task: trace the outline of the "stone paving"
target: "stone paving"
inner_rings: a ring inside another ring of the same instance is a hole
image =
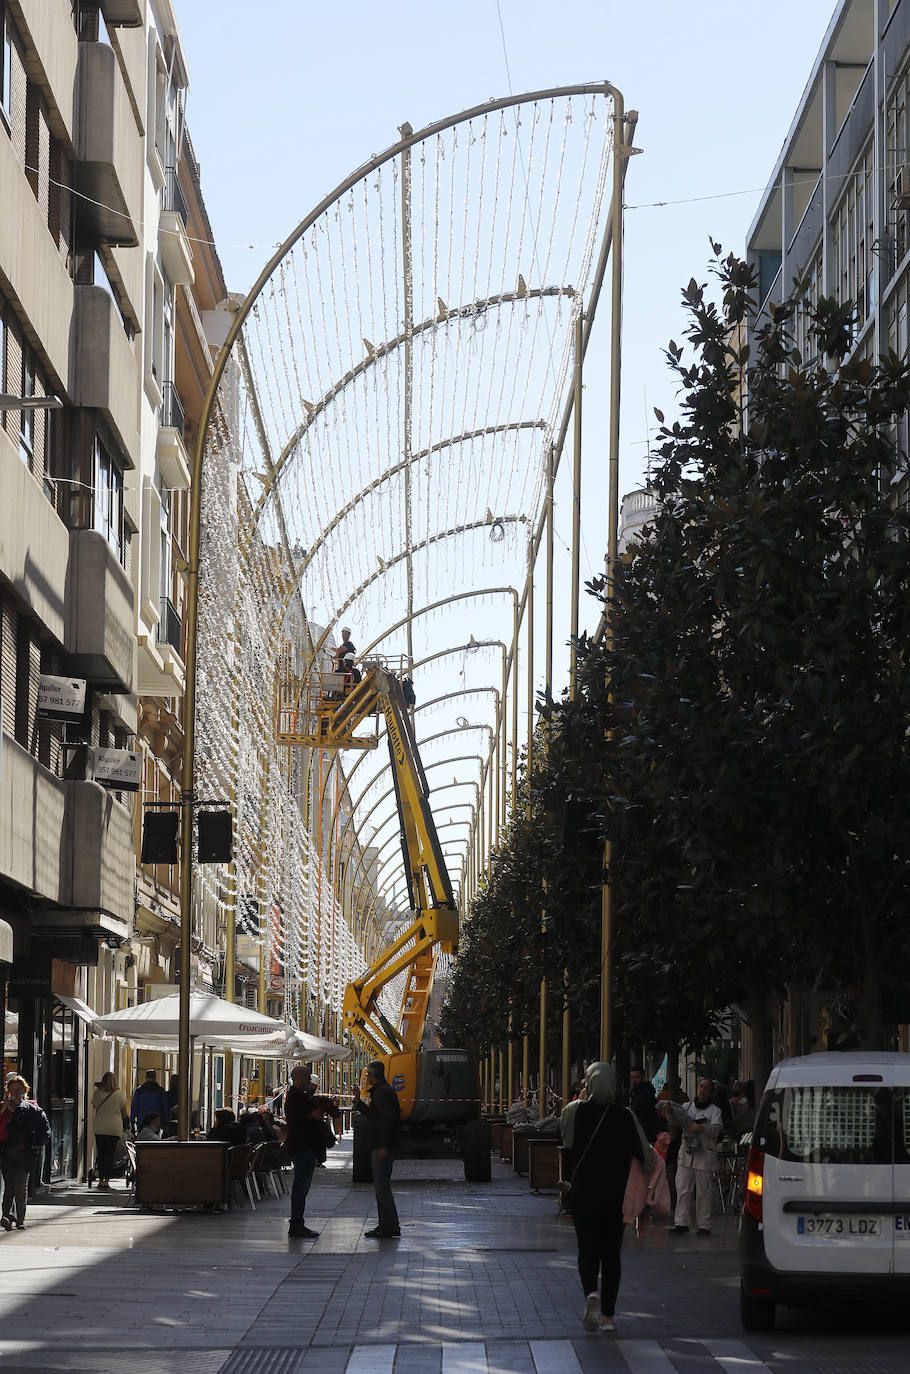
[[[371,1187],[350,1185],[349,1141],[344,1140],[315,1178],[306,1220],[321,1233],[316,1241],[287,1239],[288,1199],[262,1199],[255,1211],[238,1205],[228,1214],[138,1212],[121,1189],[107,1196],[73,1186],[31,1205],[25,1231],[0,1234],[0,1361],[3,1372],[81,1370],[109,1374],[433,1374],[673,1374],[755,1374],[766,1369],[788,1374],[902,1374],[910,1368],[910,1322],[899,1314],[886,1320],[865,1312],[782,1312],[773,1335],[744,1337],[738,1319],[735,1218],[716,1217],[712,1239],[669,1238],[660,1226],[644,1242],[627,1232],[615,1336],[584,1334],[572,1226],[557,1215],[554,1195],[537,1195],[498,1160],[490,1185],[465,1184],[457,1161],[398,1162],[394,1183],[404,1233],[399,1241],[373,1242],[362,1235],[374,1219]]]

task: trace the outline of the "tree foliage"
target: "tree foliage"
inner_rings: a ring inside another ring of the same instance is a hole
[[[465,1003],[465,981],[488,994],[481,1036],[500,1041],[507,993],[562,960],[582,1023],[576,1047],[591,1042],[592,988],[599,981],[601,851],[609,838],[616,916],[616,1028],[629,1043],[702,1045],[731,1004],[744,1007],[760,1040],[767,1007],[794,978],[851,1001],[861,1043],[880,1046],[890,1021],[909,1019],[897,1003],[910,971],[910,670],[910,517],[906,508],[907,461],[896,445],[897,423],[910,404],[907,360],[889,354],[874,364],[854,343],[853,308],[825,298],[814,304],[800,286],[783,305],[756,311],[751,269],[715,246],[714,289],[692,280],[682,293],[688,318],[684,344],[670,343],[665,356],[680,388],[680,419],[661,426],[653,479],[655,517],[618,569],[612,600],[602,579],[588,588],[609,613],[609,643],[582,643],[581,687],[575,701],[542,702],[550,743],[532,775],[533,813],[511,829],[472,916],[448,997],[451,1011]],[[520,943],[527,959],[536,887],[547,879],[549,944],[513,979]],[[471,963],[476,924],[486,932],[486,963]],[[817,357],[806,361],[795,348],[796,321]]]

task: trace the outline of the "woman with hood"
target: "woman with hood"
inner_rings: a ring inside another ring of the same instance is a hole
[[[635,1157],[649,1175],[652,1165],[652,1151],[631,1112],[616,1103],[616,1072],[608,1063],[600,1062],[589,1065],[585,1077],[587,1100],[571,1103],[561,1112],[560,1127],[565,1150],[564,1172],[571,1185],[567,1205],[577,1233],[578,1267],[585,1298],[583,1325],[587,1331],[615,1331],[614,1312],[621,1274],[620,1253],[623,1235],[623,1202],[631,1161]],[[598,1273],[601,1285],[600,1299],[597,1293]]]

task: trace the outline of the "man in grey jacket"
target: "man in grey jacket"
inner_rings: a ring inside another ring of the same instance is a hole
[[[669,1234],[683,1234],[689,1232],[690,1204],[694,1193],[698,1237],[708,1237],[711,1233],[712,1182],[717,1166],[717,1141],[722,1128],[722,1117],[719,1108],[712,1103],[713,1081],[704,1078],[698,1084],[695,1101],[679,1105],[668,1102],[658,1103],[659,1108],[671,1111],[682,1128],[683,1134],[678,1160],[676,1178],[677,1200],[673,1226],[669,1228]]]
[[[397,1094],[385,1079],[384,1066],[380,1060],[369,1063],[366,1071],[370,1099],[368,1103],[361,1099],[358,1085],[354,1089],[354,1109],[366,1115],[370,1133],[372,1171],[378,1211],[378,1226],[364,1233],[368,1238],[394,1238],[400,1236],[400,1225],[391,1185],[391,1176],[394,1159],[394,1151],[399,1141],[400,1119],[400,1106]]]

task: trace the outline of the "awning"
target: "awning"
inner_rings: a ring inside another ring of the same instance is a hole
[[[13,931],[11,925],[5,921],[0,920],[0,962],[11,964],[13,961]]]
[[[82,1000],[78,998],[64,996],[60,994],[55,994],[57,1000],[72,1011],[81,1020],[98,1036],[104,1036],[105,1032],[98,1020],[98,1014]]]

